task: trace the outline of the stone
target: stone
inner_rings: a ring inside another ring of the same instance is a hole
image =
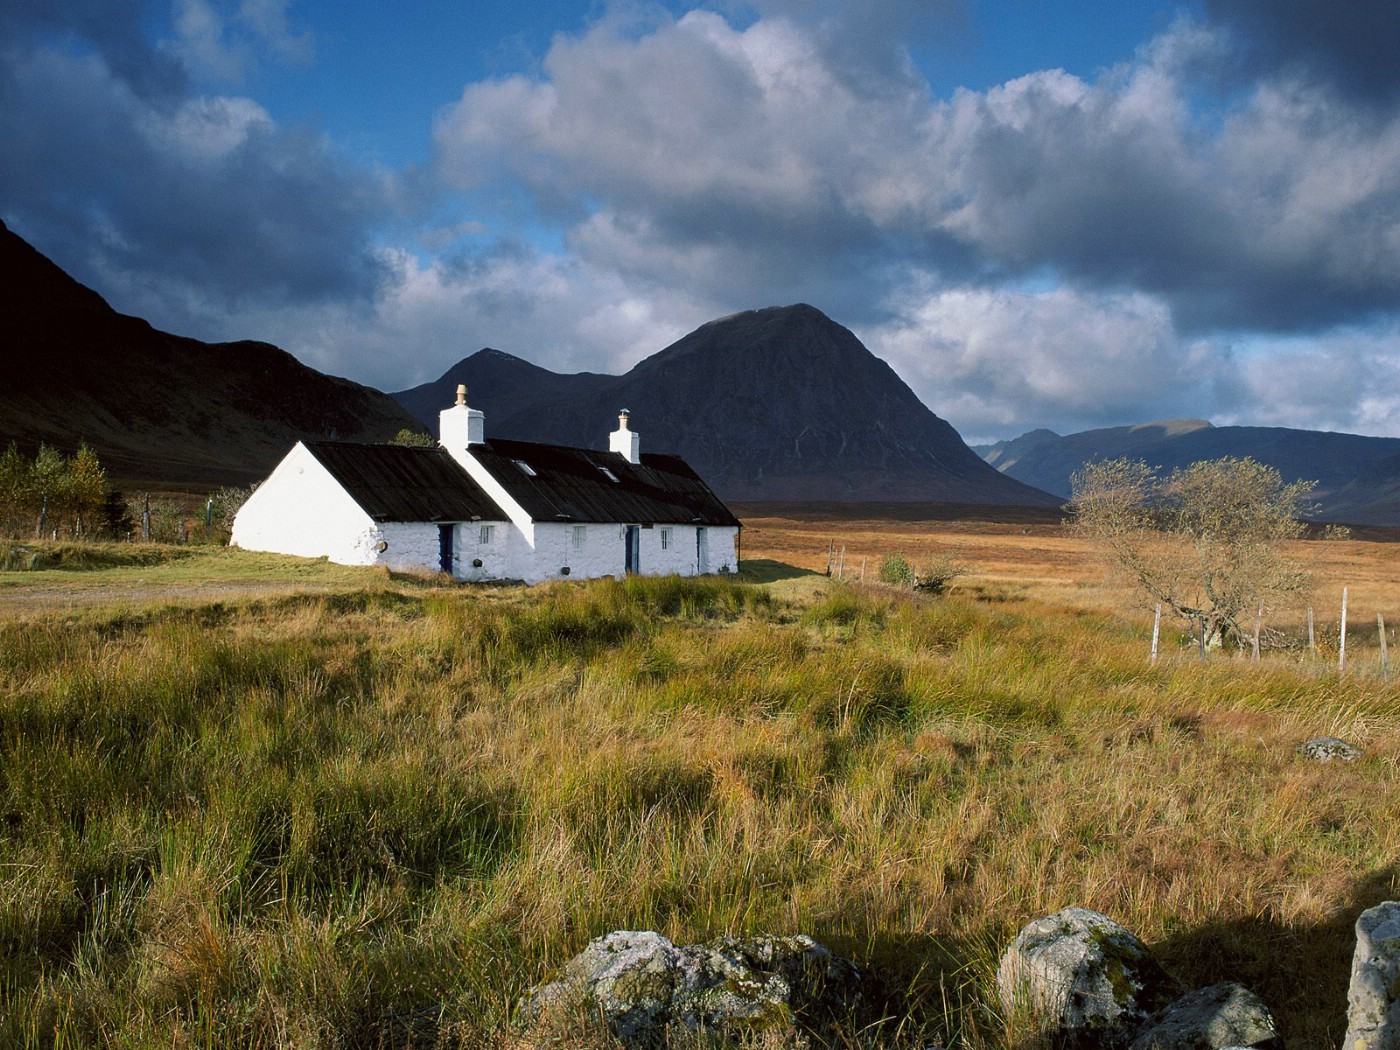
[[[1009,1013],[1028,1008],[1062,1039],[1102,1046],[1124,1046],[1151,1016],[1181,995],[1181,988],[1159,965],[1142,941],[1112,919],[1095,911],[1077,907],[1063,910],[1025,925],[1003,956],[998,971],[998,989],[1003,1007]]]
[[[1131,1044],[1130,1050],[1227,1050],[1232,1047],[1256,1050],[1283,1050],[1283,1042],[1272,1014],[1259,997],[1239,984],[1227,982],[1190,992],[1161,1011]]]
[[[1338,738],[1327,736],[1310,739],[1298,747],[1298,753],[1304,757],[1317,762],[1327,763],[1335,761],[1352,762],[1358,759],[1364,753],[1361,749]]]
[[[860,999],[862,976],[858,968],[805,935],[759,937],[750,939],[724,938],[701,945],[677,946],[654,931],[615,931],[594,940],[565,966],[561,979],[538,988],[526,1004],[526,1018],[538,1018],[554,1009],[601,1018],[620,1042],[629,1047],[654,1047],[664,1044],[667,1030],[676,1027],[732,1033],[800,1029],[804,1024],[843,1017]]]
[[[1400,902],[1390,901],[1364,911],[1356,922],[1356,944],[1348,996],[1348,1026],[1342,1050],[1395,1050],[1400,1047]]]

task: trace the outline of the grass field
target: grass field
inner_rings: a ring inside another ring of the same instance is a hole
[[[881,975],[892,1020],[847,1033],[846,1047],[1026,1048],[1034,1035],[999,1015],[991,979],[999,952],[1023,922],[1071,903],[1100,909],[1135,931],[1191,986],[1233,978],[1254,988],[1279,1014],[1289,1046],[1340,1047],[1353,922],[1361,908],[1397,895],[1400,692],[1363,649],[1347,676],[1297,650],[1264,660],[1194,660],[1174,628],[1162,662],[1147,666],[1148,619],[1056,526],[874,520],[806,522],[778,515],[748,517],[744,541],[754,580],[639,580],[477,589],[229,551],[168,552],[128,566],[74,556],[64,568],[0,572],[0,1045],[335,1047],[444,1044],[471,1047],[607,1047],[602,1034],[576,1033],[565,1043],[514,1025],[518,997],[601,932],[651,927],[682,943],[726,933],[807,932]],[[816,575],[833,537],[854,558],[950,549],[978,570],[934,600]],[[1400,546],[1352,542],[1304,544],[1324,595],[1351,586],[1355,615],[1371,622],[1400,582]],[[1326,732],[1367,749],[1353,765],[1309,765],[1293,749]]]

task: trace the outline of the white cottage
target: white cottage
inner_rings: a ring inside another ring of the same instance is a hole
[[[242,548],[327,558],[334,562],[446,571],[461,580],[587,578],[628,573],[693,575],[737,570],[740,523],[694,471],[678,457],[643,453],[624,409],[606,452],[529,442],[485,439],[483,413],[466,405],[465,387],[459,387],[456,405],[441,412],[439,449],[327,442],[299,442],[236,514],[231,543]]]

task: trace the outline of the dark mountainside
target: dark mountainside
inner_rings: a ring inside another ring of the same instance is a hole
[[[1088,431],[1062,437],[1047,430],[1036,430],[1014,440],[979,449],[988,462],[1012,477],[1065,497],[1070,493],[1070,476],[1088,462],[1124,456],[1142,460],[1167,472],[1199,460],[1226,456],[1249,457],[1278,469],[1286,481],[1315,480],[1319,519],[1359,524],[1393,525],[1400,521],[1400,439],[1278,428],[1236,426],[1216,427],[1203,420],[1178,420]]]
[[[680,454],[725,498],[736,500],[930,501],[1018,506],[1055,506],[1060,500],[998,474],[970,450],[950,425],[929,410],[887,364],[872,355],[852,333],[809,305],[748,311],[708,323],[620,376],[555,374],[495,350],[483,350],[455,365],[439,381],[393,395],[435,432],[438,411],[452,403],[457,382],[469,385],[469,402],[486,413],[486,435],[604,448],[620,408],[629,408],[644,450]]]
[[[349,381],[320,374],[273,345],[248,341],[212,345],[158,331],[141,319],[118,314],[96,293],[77,282],[0,222],[0,329],[9,348],[0,389],[0,447],[15,439],[29,453],[43,441],[70,452],[86,440],[118,483],[201,489],[222,484],[242,484],[264,477],[297,439],[387,440],[414,421],[388,395]]]

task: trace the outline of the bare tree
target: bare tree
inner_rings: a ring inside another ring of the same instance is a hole
[[[1252,617],[1261,604],[1273,604],[1306,591],[1309,579],[1285,554],[1282,544],[1303,534],[1300,516],[1308,511],[1313,482],[1284,483],[1278,470],[1252,460],[1228,457],[1193,464],[1163,479],[1143,462],[1123,458],[1089,464],[1072,477],[1073,497],[1068,507],[1074,515],[1076,531],[1088,538],[1154,602],[1161,602],[1179,616],[1200,624],[1207,646],[1241,640],[1246,634],[1241,621]]]

